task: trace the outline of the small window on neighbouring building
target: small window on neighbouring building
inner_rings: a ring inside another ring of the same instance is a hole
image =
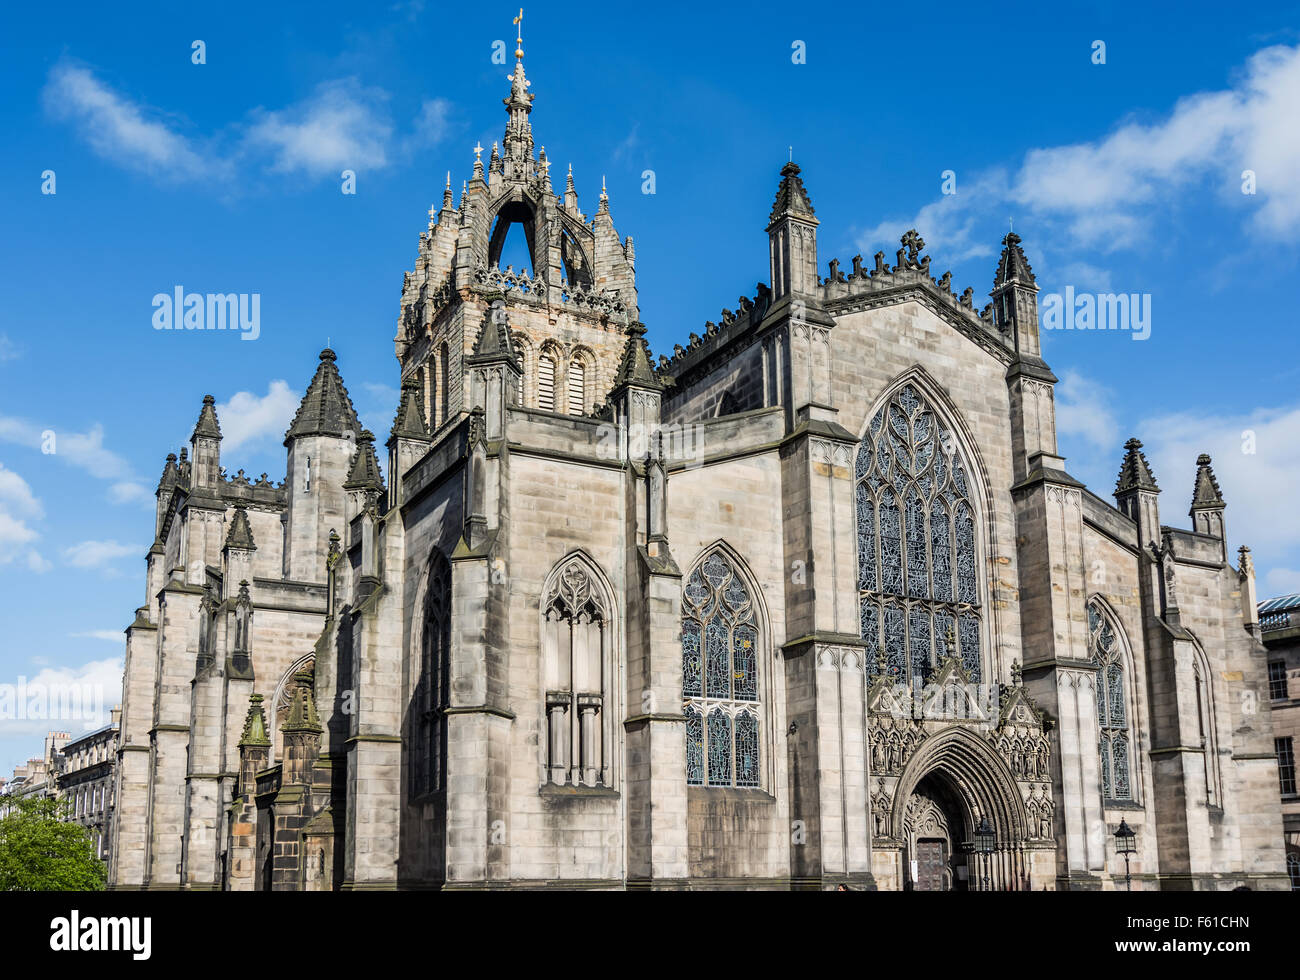
[[[1280,700],[1288,697],[1286,664],[1281,661],[1269,662],[1269,695],[1272,700]]]
[[[1295,762],[1294,758],[1293,741],[1291,737],[1275,738],[1275,748],[1277,759],[1281,794],[1285,796],[1296,794]]]

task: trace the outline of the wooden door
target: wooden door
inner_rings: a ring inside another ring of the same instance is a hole
[[[941,891],[947,888],[947,866],[946,841],[939,839],[920,839],[916,843],[917,877],[914,888],[919,891]]]

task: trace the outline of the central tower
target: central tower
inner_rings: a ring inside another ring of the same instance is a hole
[[[589,415],[610,391],[624,346],[626,326],[638,318],[632,238],[620,241],[611,217],[604,181],[595,215],[589,218],[579,207],[570,164],[563,196],[554,191],[545,146],[536,148],[530,120],[534,97],[525,72],[520,38],[505,106],[508,120],[500,147],[494,142],[485,168],[481,146],[476,146],[472,177],[463,183],[459,203],[454,206],[451,173],[447,175],[441,206],[430,207],[428,229],[421,233],[414,270],[405,274],[395,349],[403,378],[418,385],[420,410],[432,432],[477,407],[469,373],[486,324],[492,319],[491,347],[518,368],[505,396],[508,405],[567,415]],[[506,238],[514,225],[522,226],[531,268],[501,267]]]

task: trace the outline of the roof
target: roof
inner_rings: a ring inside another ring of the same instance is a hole
[[[318,367],[285,438],[286,447],[294,437],[310,435],[343,436],[346,431],[360,436],[360,428],[355,411],[335,364],[336,356],[333,350],[326,348],[321,352]]]
[[[788,214],[811,219],[815,213],[800,175],[800,168],[791,161],[782,168],[780,173],[781,179],[772,210],[769,217],[769,226]]]
[[[1300,608],[1300,593],[1294,593],[1260,601],[1256,610],[1261,614],[1279,612]]]

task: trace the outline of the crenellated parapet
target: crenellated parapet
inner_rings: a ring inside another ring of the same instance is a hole
[[[884,251],[875,253],[873,267],[867,268],[860,255],[853,256],[851,272],[842,271],[838,260],[830,260],[827,277],[819,280],[820,298],[827,312],[835,315],[897,303],[902,298],[916,299],[988,350],[996,352],[1004,359],[1015,349],[1011,334],[997,327],[992,304],[987,304],[977,313],[973,301],[974,290],[968,286],[959,296],[953,289],[949,270],[937,279],[931,276],[930,256],[921,254],[926,244],[914,228],[902,235],[894,264],[886,263]]]
[[[703,335],[691,331],[687,346],[675,343],[673,356],[660,356],[655,369],[661,381],[674,378],[679,386],[688,385],[695,379],[712,371],[736,351],[750,343],[771,306],[771,291],[767,284],[757,283],[754,297],[738,297],[736,311],[726,308],[721,311],[718,322],[710,321],[705,322]]]

